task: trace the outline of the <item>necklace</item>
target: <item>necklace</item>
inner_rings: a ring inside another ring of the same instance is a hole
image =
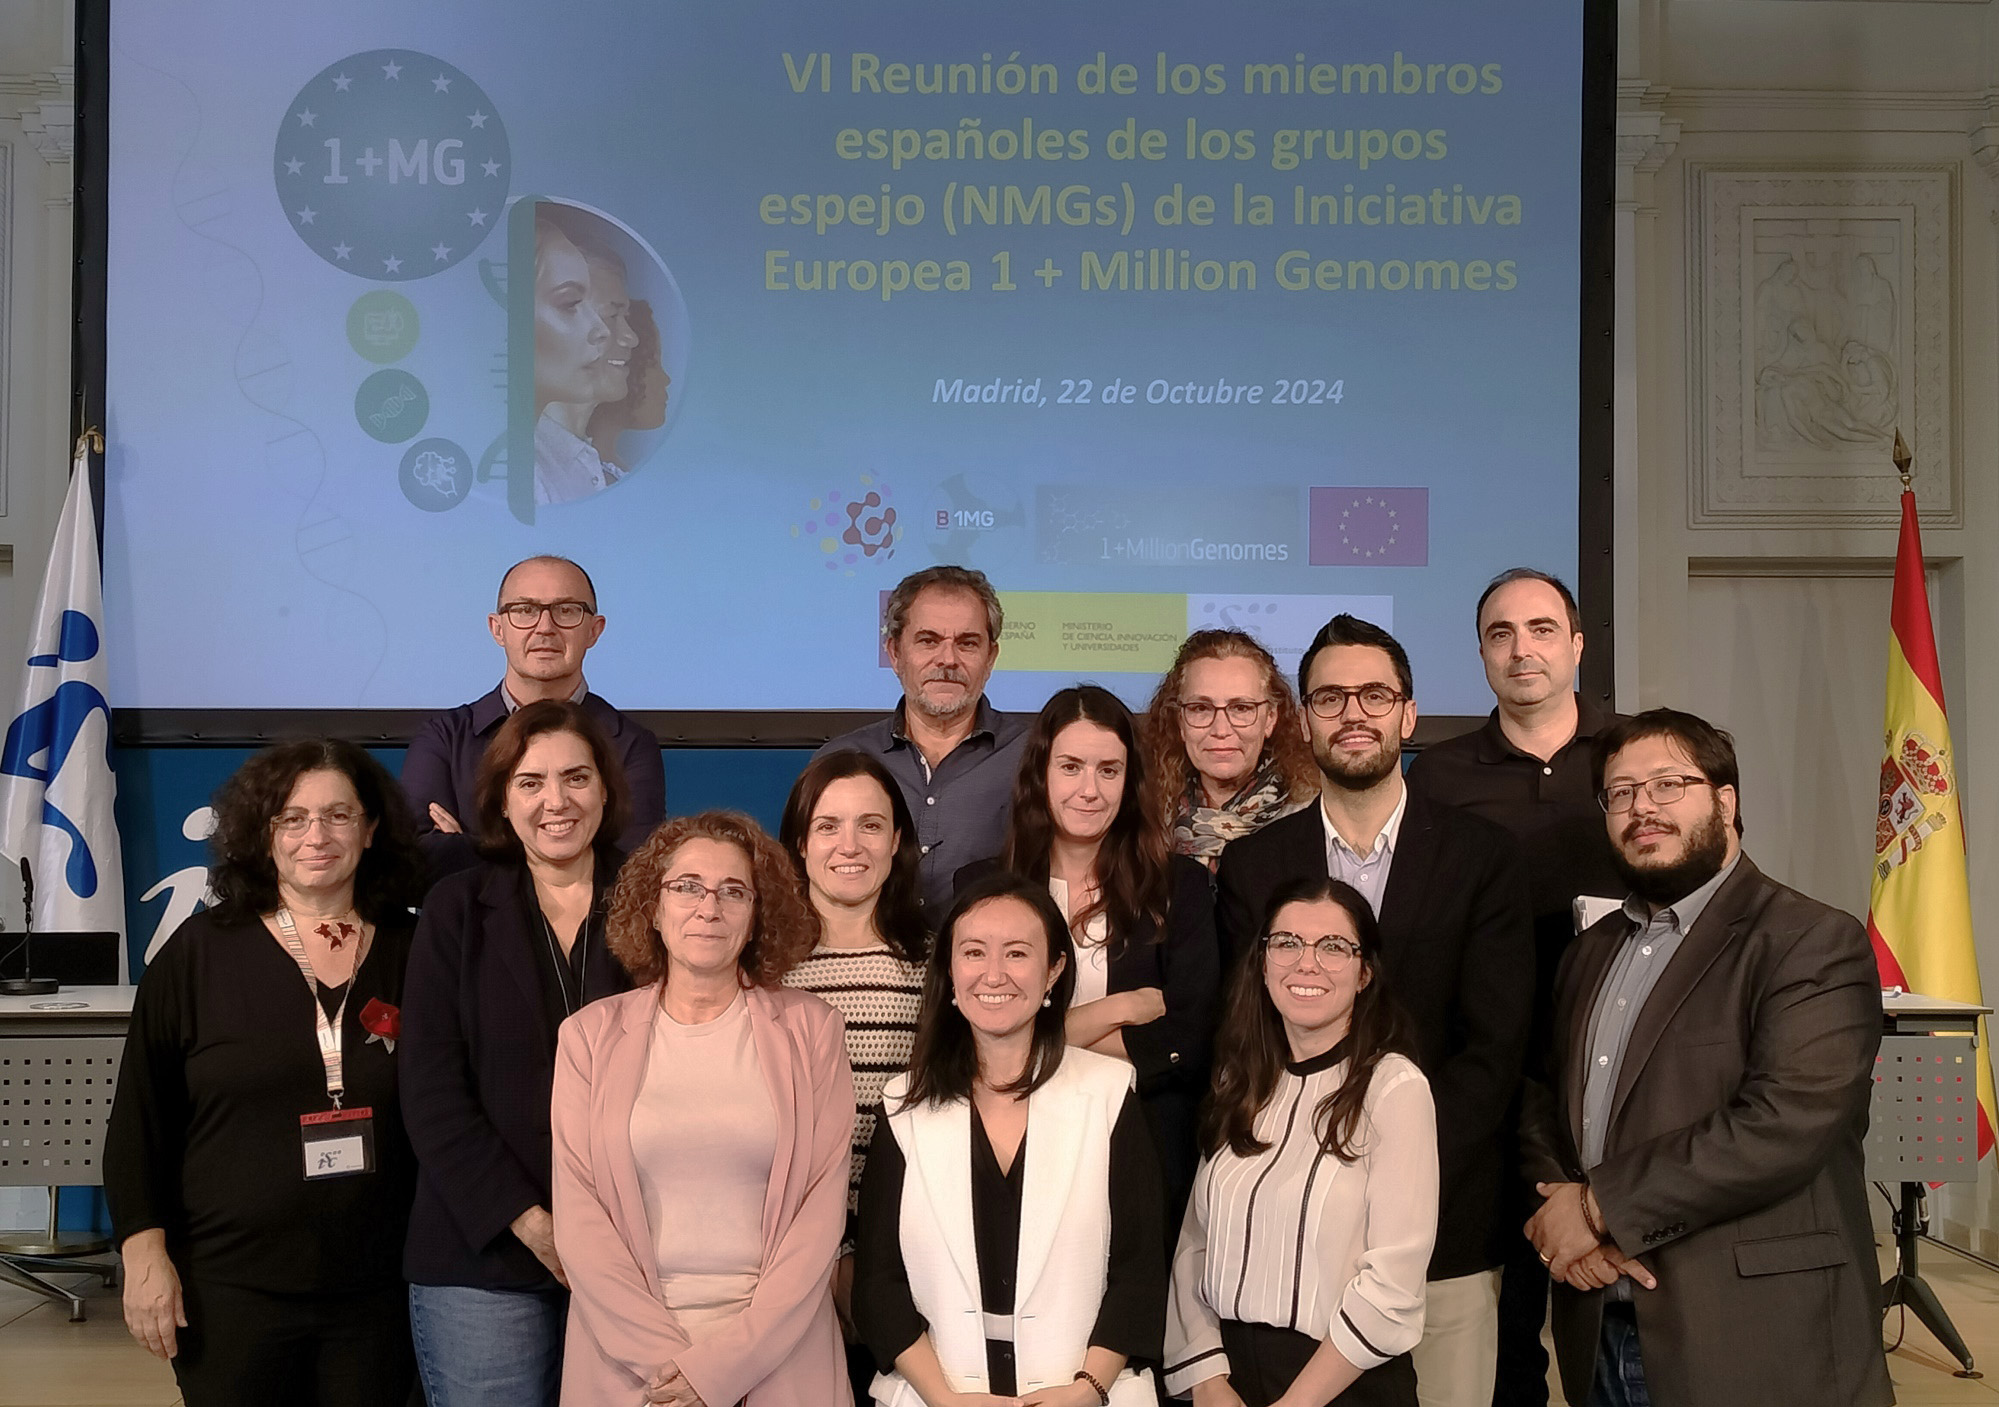
[[[337,954],[362,937],[365,926],[357,910],[350,909],[341,915],[329,915],[312,922],[311,932],[325,941],[330,951]],[[286,907],[279,909],[280,925],[295,924],[296,919]]]

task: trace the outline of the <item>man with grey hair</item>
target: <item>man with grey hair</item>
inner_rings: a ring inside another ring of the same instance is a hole
[[[935,922],[949,905],[956,869],[999,852],[1009,818],[1014,777],[1026,731],[1025,723],[997,712],[983,696],[999,652],[1004,615],[998,595],[982,571],[943,564],[904,577],[890,594],[881,626],[887,654],[903,688],[903,698],[891,716],[828,742],[819,753],[851,749],[875,755],[897,779],[917,824],[925,907]]]

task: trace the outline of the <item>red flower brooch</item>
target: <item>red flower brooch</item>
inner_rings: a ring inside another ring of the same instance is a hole
[[[359,1013],[360,1024],[370,1033],[367,1043],[382,1042],[389,1053],[393,1054],[396,1040],[400,1037],[400,1009],[378,999],[371,999]]]

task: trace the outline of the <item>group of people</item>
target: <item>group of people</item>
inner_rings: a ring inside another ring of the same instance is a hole
[[[735,811],[667,818],[657,740],[586,687],[582,662],[606,626],[585,571],[542,557],[510,569],[488,624],[508,663],[499,689],[428,724],[395,780],[361,747],[332,739],[285,743],[254,757],[218,793],[212,904],[164,945],[141,981],[104,1159],[132,1334],[173,1365],[187,1403],[669,1404],[673,1407],[1124,1407],[1189,1396],[1198,1407],[1546,1403],[1548,1302],[1564,1392],[1574,1404],[1889,1403],[1861,1157],[1881,998],[1861,926],[1762,875],[1743,853],[1738,769],[1727,733],[1668,708],[1616,718],[1574,690],[1583,624],[1565,585],[1531,568],[1502,573],[1476,604],[1477,641],[1498,706],[1482,728],[1402,759],[1418,718],[1408,655],[1386,630],[1342,614],[1318,632],[1291,683],[1251,635],[1206,629],[1187,639],[1143,718],[1092,684],[1060,689],[1032,720],[1001,715],[983,697],[1005,627],[999,597],[980,572],[933,566],[888,597],[882,635],[904,696],[891,716],[821,748],[795,782],[775,838]],[[1583,929],[1579,896],[1619,902]]]

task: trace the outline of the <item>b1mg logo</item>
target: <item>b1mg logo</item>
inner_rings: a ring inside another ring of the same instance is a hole
[[[996,515],[991,509],[939,509],[936,513],[936,528],[941,531],[957,529],[988,530],[996,526]]]

